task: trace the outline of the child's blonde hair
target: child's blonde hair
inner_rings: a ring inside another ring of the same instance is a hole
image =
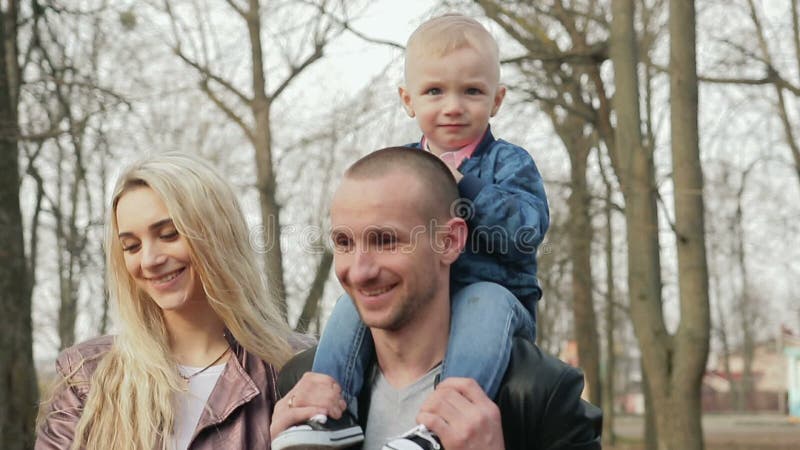
[[[495,68],[498,81],[500,71],[498,46],[496,41],[486,28],[473,18],[455,13],[448,13],[428,20],[423,23],[412,33],[407,42],[405,68],[407,78],[409,62],[411,58],[427,57],[431,56],[440,57],[448,54],[453,51],[467,47],[486,53],[490,60],[485,62]]]

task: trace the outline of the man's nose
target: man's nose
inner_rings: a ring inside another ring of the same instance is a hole
[[[355,250],[355,253],[353,263],[350,269],[350,278],[352,283],[363,283],[372,279],[378,275],[379,269],[378,265],[376,263],[375,256],[371,250]]]

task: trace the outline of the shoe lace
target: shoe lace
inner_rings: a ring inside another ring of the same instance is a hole
[[[327,422],[328,418],[325,414],[317,414],[308,419],[310,421],[316,422],[321,424],[325,424]]]

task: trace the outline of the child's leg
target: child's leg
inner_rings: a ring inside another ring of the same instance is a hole
[[[360,392],[364,381],[364,371],[371,357],[373,345],[371,335],[366,326],[362,323],[352,300],[348,295],[344,294],[338,299],[322,333],[311,371],[330,375],[341,385],[343,398],[347,402],[349,410],[357,417],[357,396]]]
[[[467,286],[455,293],[452,298],[450,335],[446,354],[442,369],[442,378],[451,377],[465,377],[475,379],[491,399],[496,395],[510,359],[512,340],[514,336],[520,336],[533,341],[535,337],[535,324],[532,315],[513,294],[501,285],[488,282],[479,282]]]

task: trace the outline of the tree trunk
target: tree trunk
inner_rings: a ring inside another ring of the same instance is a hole
[[[569,216],[567,228],[571,274],[572,303],[575,339],[577,344],[579,364],[585,374],[588,397],[593,404],[601,406],[602,394],[600,371],[600,350],[596,314],[594,309],[591,252],[593,237],[590,213],[590,206],[591,197],[586,177],[588,160],[594,141],[591,137],[584,135],[584,121],[575,116],[560,118],[552,107],[544,106],[552,122],[568,153],[571,167],[569,205]]]
[[[574,327],[580,364],[585,374],[589,400],[596,405],[601,406],[600,355],[596,316],[594,308],[592,292],[593,288],[591,262],[591,245],[593,237],[590,215],[590,198],[586,177],[587,163],[590,147],[587,142],[574,143],[569,149],[571,164],[571,192],[568,200],[569,208],[569,231],[570,257],[572,269],[572,283]],[[572,127],[572,132],[580,136],[582,126]]]
[[[0,411],[0,437],[4,450],[28,449],[33,447],[35,410],[38,394],[32,352],[31,296],[28,287],[21,212],[19,199],[18,132],[16,98],[12,74],[16,74],[16,1],[10,1],[0,11],[0,36],[3,40],[0,50],[0,171],[3,175],[0,179],[0,319],[2,326],[0,337]]]
[[[266,80],[261,39],[261,25],[258,0],[250,0],[246,18],[251,49],[253,100],[251,104],[252,113],[255,121],[253,141],[255,149],[255,159],[257,175],[257,184],[260,200],[264,238],[264,245],[261,249],[264,253],[266,273],[270,290],[278,300],[280,309],[286,318],[287,310],[283,273],[280,220],[280,208],[276,196],[276,185],[273,161],[270,111],[272,102],[266,91]]]
[[[681,321],[675,336],[675,350],[669,382],[673,386],[668,398],[681,420],[663,415],[658,416],[665,431],[685,436],[669,441],[671,448],[703,449],[701,414],[701,387],[708,357],[710,334],[710,309],[708,293],[708,268],[706,255],[702,169],[700,159],[698,117],[698,84],[696,62],[696,25],[694,0],[672,0],[669,9],[670,51],[670,73],[671,131],[676,237]]]
[[[707,272],[702,231],[702,177],[699,170],[699,162],[691,163],[687,173],[682,173],[686,156],[678,156],[675,172],[681,172],[675,181],[678,249],[681,319],[675,336],[668,333],[663,314],[657,191],[653,156],[654,142],[643,137],[640,107],[638,42],[634,24],[634,5],[641,3],[628,0],[611,0],[612,18],[608,48],[614,71],[613,98],[609,96],[600,69],[604,56],[602,52],[587,52],[589,39],[579,25],[571,21],[573,2],[557,1],[547,8],[525,8],[519,3],[476,0],[491,18],[529,51],[529,59],[540,63],[531,69],[534,73],[546,72],[549,64],[558,64],[567,67],[549,88],[560,94],[568,84],[567,80],[577,73],[586,73],[593,89],[569,93],[569,98],[553,97],[549,91],[534,91],[543,102],[554,102],[563,107],[568,115],[579,115],[592,124],[610,151],[610,158],[624,197],[627,240],[627,277],[630,300],[630,313],[642,357],[647,383],[646,388],[657,427],[658,447],[662,449],[702,449],[702,434],[699,426],[700,408],[700,384],[708,349],[708,325]],[[687,125],[679,123],[689,117],[689,140],[673,143],[697,154],[696,83],[694,60],[694,6],[684,0],[669,2],[671,9],[672,62],[679,74],[673,81],[675,102],[686,102],[682,95],[689,99],[688,105],[679,105],[672,125],[679,130]],[[564,51],[549,31],[547,24],[538,19],[540,15],[548,16],[565,27],[573,46]],[[575,64],[557,58],[568,55],[589,55],[589,63]],[[592,96],[591,109],[585,112],[578,102],[588,96]],[[650,47],[649,40],[642,44],[647,51]],[[693,198],[676,200],[687,194]],[[699,273],[691,274],[692,267],[696,267]],[[546,84],[550,77],[541,76]]]
[[[605,195],[605,242],[606,285],[605,320],[605,345],[606,349],[605,370],[602,380],[603,400],[603,423],[602,442],[604,446],[615,446],[616,438],[614,430],[615,414],[615,387],[616,361],[614,332],[616,328],[615,309],[615,300],[616,294],[614,278],[613,212],[614,210],[612,200],[613,189],[601,166],[601,173],[606,188]]]
[[[58,315],[58,330],[60,346],[58,347],[61,349],[67,348],[75,343],[75,325],[77,317],[77,291],[72,278],[69,273],[64,273],[70,270],[69,267],[59,267],[62,271],[60,278],[60,305]],[[59,266],[69,264],[69,256],[61,254],[59,258],[68,260],[59,262]]]
[[[614,0],[612,4],[613,18],[610,53],[614,66],[616,92],[614,98],[617,119],[616,134],[617,170],[626,202],[626,219],[628,238],[628,282],[631,296],[630,307],[635,333],[639,342],[656,424],[659,450],[698,450],[703,448],[700,401],[700,386],[708,350],[708,324],[707,279],[704,244],[702,231],[702,183],[698,184],[699,162],[694,167],[679,156],[675,173],[682,173],[676,181],[676,197],[691,196],[693,207],[681,200],[676,212],[681,296],[681,319],[676,336],[669,336],[664,322],[661,297],[660,255],[656,195],[652,150],[642,144],[638,89],[636,40],[633,22],[633,3],[628,0]],[[696,75],[694,71],[694,4],[674,0],[670,5],[671,48],[671,63],[675,72],[671,83],[674,103],[673,130],[684,128],[683,122],[688,116],[689,130],[677,136],[682,142],[694,142],[694,151],[697,156],[696,99]],[[678,152],[684,152],[689,144],[677,144]],[[691,270],[697,270],[699,274],[692,276]]]
[[[642,381],[642,392],[643,392],[645,412],[644,416],[644,442],[646,450],[658,450],[658,432],[656,422],[652,396],[650,392],[650,385],[644,364],[641,365]]]
[[[741,285],[741,289],[738,310],[742,334],[742,345],[741,354],[743,362],[742,375],[737,384],[737,410],[744,411],[752,407],[751,402],[752,393],[754,389],[753,364],[755,342],[755,331],[758,312],[753,302],[752,293],[749,283],[749,275],[747,270],[744,243],[745,242],[742,199],[744,192],[749,171],[745,171],[741,178],[741,184],[737,192],[737,205],[734,220],[736,248],[735,250]]]
[[[333,254],[328,248],[324,248],[310,289],[305,300],[303,309],[296,325],[295,330],[302,333],[307,333],[309,324],[318,323],[319,315],[319,304],[324,292],[325,284],[328,279],[333,263]],[[317,328],[317,333],[321,333],[321,329]]]
[[[728,324],[723,305],[722,294],[719,269],[714,272],[713,280],[717,298],[716,302],[718,333],[721,349],[722,367],[731,388],[728,404],[723,407],[728,408],[735,407],[737,410],[740,403],[740,392],[738,384],[733,382],[732,370],[730,362],[731,357],[730,340],[728,333]]]

